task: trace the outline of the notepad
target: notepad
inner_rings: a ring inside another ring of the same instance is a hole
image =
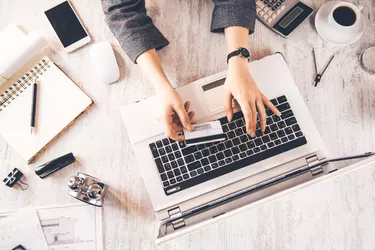
[[[93,103],[91,99],[68,77],[46,56],[39,56],[37,53],[10,78],[0,88],[0,134],[17,153],[29,164],[44,148],[76,119],[81,114]],[[30,123],[32,96],[32,84],[35,77],[38,82],[38,91],[36,121],[36,129],[34,134],[30,134]]]

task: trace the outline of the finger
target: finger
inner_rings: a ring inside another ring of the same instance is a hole
[[[169,126],[166,131],[165,134],[165,135],[173,140],[178,141],[184,141],[185,139],[184,135],[178,135],[176,131],[175,132],[172,126],[173,125],[169,125]]]
[[[176,108],[175,109],[175,110],[177,113],[184,128],[190,131],[192,130],[190,129],[192,129],[190,120],[185,110],[182,106],[182,105]]]
[[[190,111],[189,113],[188,111],[188,115],[191,122],[192,120],[195,115],[196,114],[192,111]]]
[[[248,103],[244,101],[240,100],[242,101],[237,100],[237,101],[239,104],[245,120],[246,125],[246,129],[247,133],[253,137],[254,137],[253,132],[251,129],[252,119],[252,115],[250,107]]]
[[[188,113],[189,109],[190,109],[190,105],[191,105],[190,101],[186,101],[188,102],[185,102],[184,107],[186,112]]]
[[[172,123],[172,126],[173,132],[182,132],[183,130],[178,124],[174,123]]]
[[[182,139],[176,134],[178,133],[174,132],[173,125],[173,118],[170,114],[170,112],[167,112],[164,114],[163,121],[165,128],[165,135],[172,139],[176,141],[180,141]],[[184,139],[183,137],[182,141]]]
[[[172,124],[167,124],[165,134],[166,136],[176,141],[179,141],[179,137],[177,133],[175,132],[174,131],[173,126],[172,128]]]
[[[259,115],[260,123],[260,128],[262,132],[264,132],[266,127],[266,114],[264,105],[262,101],[261,100],[257,100],[256,104]]]
[[[275,114],[278,116],[282,115],[281,114],[279,110],[273,105],[271,101],[267,100],[269,99],[263,95],[262,96],[262,101],[264,104],[265,105]]]
[[[233,117],[233,113],[232,102],[233,97],[232,95],[228,90],[225,94],[225,100],[224,98],[225,106],[225,110],[227,117],[228,121],[231,121]]]
[[[257,113],[256,106],[255,102],[251,102],[250,105],[252,119],[251,124],[251,129],[253,132],[253,137],[255,136],[255,132],[257,128]]]
[[[191,123],[192,124],[193,124],[192,120],[195,115],[195,112],[191,111],[189,113],[188,111],[188,116]],[[179,119],[174,119],[173,122],[177,124],[177,125],[181,127],[182,125]]]

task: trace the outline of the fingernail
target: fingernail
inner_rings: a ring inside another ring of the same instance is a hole
[[[193,125],[189,124],[188,123],[187,128],[190,132],[192,130],[192,126]]]

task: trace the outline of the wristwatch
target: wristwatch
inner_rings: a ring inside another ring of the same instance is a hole
[[[238,48],[238,49],[228,54],[227,59],[227,64],[229,61],[229,59],[235,56],[241,55],[240,56],[249,60],[250,59],[250,55],[249,51],[245,48]]]

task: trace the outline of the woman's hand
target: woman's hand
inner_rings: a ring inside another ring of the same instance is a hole
[[[260,126],[261,131],[264,132],[266,125],[266,119],[267,117],[264,105],[271,109],[278,117],[280,113],[274,105],[261,93],[257,86],[248,69],[248,61],[240,57],[233,57],[229,60],[228,73],[225,84],[225,108],[228,120],[231,121],[233,116],[232,103],[233,96],[236,99],[242,110],[246,123],[246,129],[247,133],[254,137],[255,135],[257,120],[257,112],[259,112]]]
[[[160,120],[162,121],[165,127],[165,134],[170,138],[177,141],[182,141],[186,138],[182,135],[178,135],[179,132],[182,132],[182,127],[188,130],[192,130],[191,121],[194,115],[194,112],[189,112],[190,102],[187,102],[184,104],[179,94],[168,84],[164,84],[165,88],[157,89],[157,97],[158,95],[161,111]]]

